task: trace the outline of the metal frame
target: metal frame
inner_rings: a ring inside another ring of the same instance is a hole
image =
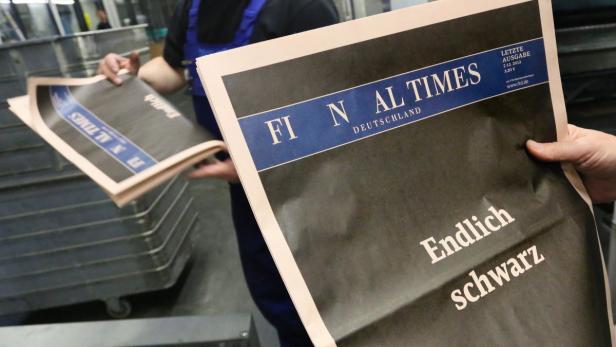
[[[54,3],[50,0],[48,0],[48,9],[50,12],[52,16],[54,23],[55,26],[58,33],[63,36],[67,34],[62,23],[57,6],[58,5]]]
[[[91,322],[41,325],[0,328],[0,340],[8,346],[17,347],[36,347],[59,346],[68,347],[97,346],[115,346],[154,347],[158,346],[207,347],[259,347],[259,342],[253,319],[249,314],[227,314],[223,315],[192,316]]]
[[[21,41],[29,40],[29,35],[25,28],[25,26],[14,1],[10,0],[10,18],[15,30]],[[66,36],[67,34],[62,24],[57,5],[53,0],[47,0],[47,9],[50,14],[54,27],[56,33],[61,36]],[[102,9],[106,11],[111,25],[115,28],[121,28],[122,24],[119,19],[116,5],[113,0],[101,0]],[[83,9],[79,0],[74,0],[73,9],[75,12],[80,29],[82,33],[90,31],[85,21],[84,16]],[[37,4],[45,4],[43,3],[37,2]]]
[[[4,8],[0,8],[0,9],[9,22],[11,27],[16,33],[20,41],[24,41],[26,38],[24,35],[23,24],[20,18],[15,18],[14,14],[16,9],[15,8],[14,4],[10,4],[10,10],[7,12]],[[0,44],[4,43],[0,39]]]

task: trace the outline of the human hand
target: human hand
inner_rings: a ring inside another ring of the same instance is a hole
[[[569,135],[563,140],[558,142],[541,144],[529,139],[526,144],[530,153],[540,160],[553,162],[558,161],[571,162],[581,175],[590,196],[594,203],[604,203],[616,200],[616,137],[605,133],[568,125]]]
[[[117,75],[121,69],[127,69],[132,75],[137,75],[141,65],[139,54],[134,52],[127,58],[114,53],[111,53],[104,57],[99,64],[97,72],[99,74],[105,75],[111,82],[117,85],[122,85],[122,79]]]
[[[203,162],[197,165],[196,169],[190,173],[186,176],[190,179],[213,178],[219,178],[231,183],[239,183],[239,178],[234,165],[230,158],[223,161],[217,161]]]

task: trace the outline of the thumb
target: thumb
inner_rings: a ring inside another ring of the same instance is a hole
[[[560,161],[576,161],[580,155],[580,148],[574,142],[566,141],[547,143],[539,143],[529,139],[526,144],[528,151],[539,160],[551,162]]]
[[[138,52],[132,52],[129,57],[129,61],[128,68],[131,74],[136,74],[140,68],[140,57]]]

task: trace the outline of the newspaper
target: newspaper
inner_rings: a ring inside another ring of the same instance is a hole
[[[307,332],[315,346],[610,346],[613,340],[613,324],[600,248],[589,199],[580,179],[570,165],[537,162],[524,150],[527,139],[548,142],[567,136],[567,120],[560,79],[550,0],[443,0],[345,23],[198,59],[198,70],[261,230]]]
[[[56,78],[31,78],[28,82],[28,95],[8,100],[11,111],[65,157],[90,177],[105,190],[115,203],[121,206],[137,198],[190,166],[200,162],[224,148],[224,144],[186,118],[172,105],[137,77],[122,74],[123,84],[117,87],[101,76],[78,79]]]

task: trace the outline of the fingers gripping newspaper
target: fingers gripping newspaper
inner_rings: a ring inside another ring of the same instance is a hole
[[[604,268],[589,201],[579,178],[569,165],[539,163],[525,151],[525,140],[553,141],[566,135],[566,116],[559,75],[551,6],[548,0],[443,0],[201,58],[197,65],[208,95],[260,227],[299,314],[315,346],[610,346],[613,339]]]
[[[180,112],[145,83],[136,77],[124,74],[122,86],[116,86],[101,76],[90,78],[29,78],[28,95],[8,100],[12,111],[59,152],[101,186],[119,206],[128,203],[192,165],[198,163],[224,148],[224,144],[181,115]]]

